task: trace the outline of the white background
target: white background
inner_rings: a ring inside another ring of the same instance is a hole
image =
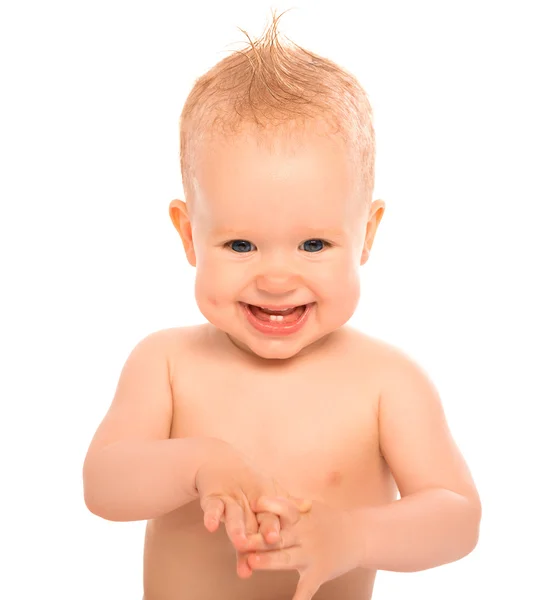
[[[408,352],[430,375],[442,395],[451,428],[480,489],[484,511],[480,544],[470,556],[448,566],[413,574],[379,572],[374,599],[557,598],[554,576],[556,524],[554,499],[550,493],[557,456],[552,416],[557,398],[555,222],[556,164],[555,21],[550,2],[393,0],[282,3],[161,1],[3,2],[0,9],[0,234],[1,296],[0,367],[2,492],[2,598],[23,599],[140,600],[143,523],[111,523],[89,514],[83,504],[81,469],[89,441],[110,403],[122,365],[135,343],[153,330],[203,322],[193,300],[194,270],[188,265],[167,211],[171,199],[183,198],[179,169],[178,124],[180,110],[195,79],[245,40],[237,25],[257,38],[268,20],[271,8],[299,7],[282,17],[281,31],[299,44],[332,59],[355,74],[367,90],[375,112],[377,139],[376,196],[388,205],[369,262],[362,270],[363,297],[351,324]]]

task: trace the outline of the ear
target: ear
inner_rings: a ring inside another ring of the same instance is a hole
[[[180,200],[173,200],[169,206],[169,214],[173,224],[180,236],[184,249],[186,253],[187,259],[191,266],[196,266],[196,260],[192,237],[192,231],[191,220],[187,204]]]
[[[369,210],[364,243],[361,258],[360,265],[364,265],[368,259],[374,239],[377,228],[383,216],[385,208],[385,202],[382,200],[375,200],[371,205]]]

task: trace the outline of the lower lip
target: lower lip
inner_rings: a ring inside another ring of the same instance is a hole
[[[293,334],[301,330],[308,318],[310,312],[313,306],[313,303],[307,304],[303,313],[297,321],[290,323],[283,324],[279,321],[272,321],[266,322],[259,319],[252,313],[247,304],[242,303],[242,307],[246,315],[248,322],[258,331],[268,335],[281,336],[285,336]]]

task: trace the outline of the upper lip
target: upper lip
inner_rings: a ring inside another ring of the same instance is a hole
[[[279,311],[280,310],[287,310],[293,308],[295,308],[301,306],[306,306],[306,304],[283,305],[282,306],[278,305],[267,305],[269,304],[262,305],[256,304],[258,305],[251,304],[252,306],[256,306],[260,308]],[[248,303],[244,303],[249,306],[250,304]]]

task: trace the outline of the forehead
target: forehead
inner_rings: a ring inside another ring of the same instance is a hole
[[[262,221],[271,214],[276,228],[283,221],[290,224],[295,221],[301,224],[306,222],[318,226],[319,220],[340,222],[348,219],[353,203],[353,182],[352,165],[345,147],[341,140],[332,136],[307,132],[295,137],[278,136],[271,142],[262,143],[255,136],[243,135],[231,139],[219,138],[207,142],[199,151],[196,166],[196,212],[211,220],[214,226],[234,227],[236,223]]]

